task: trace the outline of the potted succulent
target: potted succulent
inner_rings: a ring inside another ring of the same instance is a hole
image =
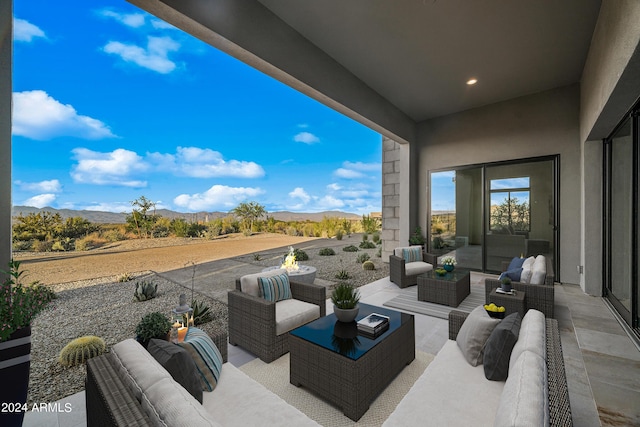
[[[52,290],[36,282],[28,286],[23,286],[20,281],[25,271],[20,271],[20,262],[11,260],[9,264],[9,271],[2,271],[6,278],[0,285],[0,358],[3,362],[0,367],[0,376],[5,386],[0,388],[0,402],[8,402],[21,406],[15,406],[20,409],[26,404],[29,378],[30,364],[31,334],[31,321],[38,313],[42,311],[55,296]],[[14,412],[2,414],[2,426],[18,426],[22,424],[24,412],[19,410]]]
[[[171,330],[171,322],[165,315],[159,312],[153,312],[145,315],[137,326],[135,331],[136,335],[136,340],[142,344],[146,348],[149,342],[153,338],[167,340],[169,331]]]
[[[358,304],[360,298],[359,291],[351,285],[347,283],[341,282],[332,290],[331,299],[334,305],[334,312],[339,321],[344,322],[353,322],[359,311]]]
[[[500,280],[501,284],[501,287],[502,291],[507,293],[511,292],[512,288],[512,282],[510,278],[506,276]]]
[[[449,272],[453,271],[457,262],[454,256],[446,256],[441,259],[441,261],[444,269],[448,272]]]

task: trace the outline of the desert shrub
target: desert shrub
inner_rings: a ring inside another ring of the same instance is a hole
[[[87,237],[75,240],[75,250],[78,251],[86,251],[94,248],[100,245],[99,244],[93,237],[87,236]]]
[[[319,250],[319,255],[324,256],[330,256],[335,255],[335,251],[331,248],[323,248]]]
[[[297,228],[294,226],[290,226],[286,228],[286,234],[290,236],[299,236]]]
[[[379,257],[379,259],[382,255],[382,246],[379,246],[377,251],[376,252],[376,257]]]
[[[368,241],[362,241],[359,246],[360,248],[365,249],[372,249],[376,247],[376,244],[372,242],[367,240]]]
[[[305,261],[309,259],[309,257],[305,251],[301,249],[296,249],[298,248],[294,249],[294,253],[296,261]]]
[[[155,298],[157,294],[157,287],[158,285],[152,282],[143,281],[139,281],[134,284],[135,288],[134,293],[134,301],[146,301]]]
[[[375,270],[375,265],[372,261],[368,260],[362,264],[362,268],[365,270]]]
[[[61,226],[60,229],[59,236],[65,238],[72,238],[70,239],[80,238],[89,234],[100,231],[100,226],[80,217],[73,217],[71,218],[67,218]]]
[[[254,256],[253,257],[254,261],[260,261],[261,259],[261,255],[257,253],[252,255]]]
[[[66,239],[57,240],[53,243],[52,247],[52,251],[69,251],[75,249],[75,242],[70,238],[64,238]]]
[[[117,280],[117,281],[121,283],[130,281],[134,278],[133,277],[130,273],[124,273],[118,277]]]
[[[337,274],[336,272],[335,278],[339,279],[340,280],[346,280],[350,278],[351,277],[347,271],[343,269],[341,269]]]
[[[75,339],[68,343],[61,351],[59,357],[59,363],[64,366],[69,367],[85,363],[86,360],[100,355],[104,353],[106,346],[104,341],[102,338],[95,336],[84,336]]]
[[[358,255],[357,259],[356,257],[356,262],[361,264],[370,259],[370,255],[369,254],[365,252]]]
[[[120,229],[112,229],[104,231],[101,234],[102,237],[109,242],[114,242],[126,240],[126,235],[124,231]]]
[[[222,225],[220,224],[215,223],[213,224],[207,225],[203,231],[202,230],[201,235],[203,238],[211,240],[221,235],[222,233]]]
[[[252,230],[249,228],[245,228],[247,229],[244,229],[242,233],[243,233],[244,236],[248,237],[252,235]]]
[[[54,242],[52,241],[46,241],[34,240],[32,246],[32,250],[36,252],[50,252],[52,249]]]
[[[343,248],[343,251],[348,252],[357,252],[359,250],[356,246],[352,245],[350,245]]]
[[[377,244],[381,240],[380,237],[380,233],[377,231],[373,233],[372,237],[372,241]]]
[[[182,218],[176,218],[171,220],[170,227],[171,232],[177,237],[189,237],[189,229],[190,227],[186,220]]]
[[[194,326],[197,326],[209,322],[213,319],[213,314],[211,310],[209,305],[205,302],[201,300],[193,300],[191,306],[193,308],[193,312]]]
[[[341,229],[338,229],[336,232],[336,239],[338,240],[342,240],[343,238],[343,233]]]
[[[12,249],[15,251],[27,251],[32,249],[33,242],[29,240],[30,241],[14,241],[12,245]]]
[[[308,237],[314,237],[316,236],[315,232],[315,228],[314,224],[309,223],[304,225],[302,230],[303,232],[303,236]]]
[[[167,335],[171,328],[171,323],[165,315],[159,312],[152,312],[144,316],[138,324],[135,331],[137,340],[145,347],[147,346],[149,341],[153,338],[166,339]]]

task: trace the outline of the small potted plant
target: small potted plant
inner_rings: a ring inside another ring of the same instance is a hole
[[[136,328],[136,340],[142,344],[146,348],[149,342],[153,338],[167,340],[169,332],[171,328],[171,322],[165,315],[159,312],[151,312],[153,313],[146,314],[139,323]]]
[[[359,291],[351,285],[347,283],[341,282],[332,290],[331,299],[334,305],[334,312],[339,321],[344,322],[353,322],[359,311],[358,304],[360,298]]]
[[[441,259],[441,261],[444,269],[448,272],[449,272],[453,271],[455,266],[457,263],[455,257],[451,256],[446,256]]]
[[[505,276],[500,280],[501,284],[501,288],[503,292],[508,293],[510,293],[512,289],[511,279],[509,277]]]

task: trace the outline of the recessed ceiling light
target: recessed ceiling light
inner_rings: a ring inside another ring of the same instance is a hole
[[[477,83],[477,79],[473,78],[471,79],[470,79],[466,82],[468,86],[469,85],[473,85]]]

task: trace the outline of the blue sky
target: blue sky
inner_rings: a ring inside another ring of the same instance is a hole
[[[243,201],[257,201],[269,211],[288,210],[302,212],[338,210],[360,214],[381,210],[381,135],[286,86],[123,1],[74,1],[14,0],[13,125],[13,204],[120,212],[132,209],[129,202],[143,195],[157,203],[157,207],[185,212],[230,210]]]

